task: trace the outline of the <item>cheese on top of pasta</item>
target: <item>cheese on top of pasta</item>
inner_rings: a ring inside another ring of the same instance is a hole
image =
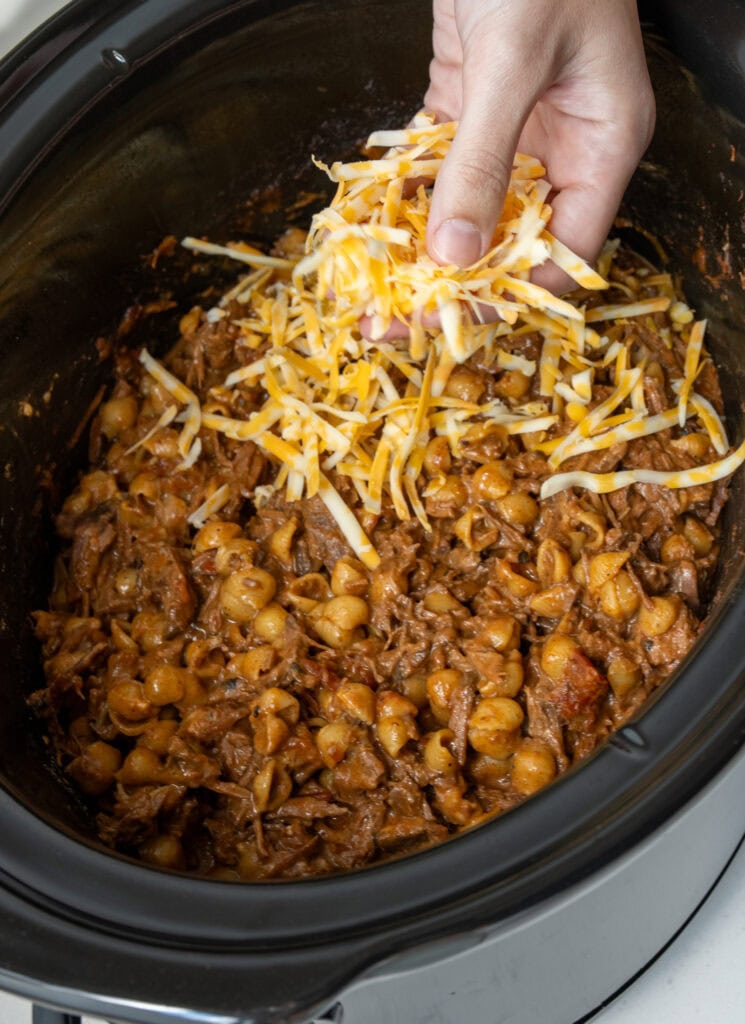
[[[669,275],[658,274],[659,295],[591,309],[555,296],[528,279],[532,269],[551,259],[583,289],[603,290],[615,245],[607,245],[596,272],[549,233],[550,189],[543,166],[530,156],[516,155],[504,208],[489,252],[471,267],[439,266],[427,254],[425,240],[431,185],[454,137],[456,123],[437,124],[421,113],[407,129],[372,133],[367,148],[386,150],[381,157],[349,163],[318,164],[338,186],[332,202],[314,216],[303,256],[295,260],[266,255],[243,243],[222,246],[188,237],[182,243],[193,251],[236,259],[252,268],[206,317],[214,322],[228,315],[228,305],[237,302],[246,308],[238,322],[246,349],[262,353],[224,380],[226,390],[260,382],[266,396],[262,406],[245,420],[202,411],[196,395],[143,349],[141,362],[180,405],[182,467],[188,467],[200,456],[200,429],[216,430],[236,440],[254,440],[278,465],[277,477],[257,498],[284,487],[288,501],[318,494],[356,554],[371,569],[380,561],[358,518],[328,478],[331,470],[350,479],[364,513],[379,513],[386,496],[401,519],[416,516],[427,530],[430,526],[417,484],[429,438],[444,435],[454,452],[473,423],[498,424],[509,433],[532,433],[553,471],[541,489],[544,498],[572,485],[602,493],[642,481],[680,488],[713,481],[731,473],[745,458],[745,443],[732,453],[718,412],[694,388],[702,362],[705,321],[693,322],[692,312],[674,297]],[[557,472],[566,458],[685,424],[689,416],[697,417],[722,460],[681,472],[633,470],[615,473]],[[632,365],[631,349],[599,332],[613,324],[665,310],[688,342],[676,406],[653,416],[645,406],[642,366]],[[453,369],[481,349],[495,368],[516,370],[538,382],[539,401],[472,403],[446,394],[446,386]],[[508,351],[511,335],[536,331],[544,341],[538,363]],[[593,383],[597,368],[613,366],[613,390],[599,402],[594,401]],[[200,526],[229,496],[217,492],[192,515],[193,526]],[[566,435],[539,440],[565,413],[576,426]],[[387,340],[393,321],[403,321],[410,328],[407,342]]]

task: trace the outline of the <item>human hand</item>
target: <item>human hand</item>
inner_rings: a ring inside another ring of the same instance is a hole
[[[459,130],[435,182],[427,234],[428,253],[439,263],[472,264],[488,249],[500,214],[516,149],[541,159],[553,188],[551,232],[588,262],[595,259],[605,239],[625,188],[651,138],[654,125],[654,100],[643,50],[635,0],[434,0],[434,53],[425,105],[441,119],[459,119]],[[553,263],[535,270],[533,279],[557,293],[575,285]]]

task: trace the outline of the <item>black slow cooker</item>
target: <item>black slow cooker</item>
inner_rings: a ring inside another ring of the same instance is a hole
[[[0,771],[0,986],[49,1005],[142,1024],[188,1020],[200,1024],[308,1022],[315,1013],[350,1023],[461,1021],[569,1024],[589,1013],[632,977],[688,918],[736,847],[745,826],[740,792],[745,778],[745,603],[743,567],[745,475],[736,475],[726,519],[722,563],[708,626],[685,663],[638,720],[620,731],[591,760],[516,810],[435,849],[364,871],[299,883],[236,884],[157,871],[105,850],[97,843],[88,810],[55,771],[24,697],[39,684],[40,667],[28,612],[43,604],[51,573],[51,508],[84,459],[77,426],[110,369],[98,337],[114,330],[127,306],[155,286],[144,257],[166,234],[271,239],[282,224],[281,207],[301,190],[323,187],[308,158],[350,152],[371,128],[401,124],[418,106],[426,85],[430,29],[428,5],[418,0],[74,0],[0,66]],[[729,431],[738,441],[744,434],[745,144],[744,3],[676,1],[649,5],[649,59],[659,106],[657,135],[627,193],[619,229],[678,274],[699,315],[706,316],[727,396]],[[196,283],[180,277],[169,286],[182,306]],[[271,187],[276,203],[249,202]],[[162,337],[174,326],[164,313]]]

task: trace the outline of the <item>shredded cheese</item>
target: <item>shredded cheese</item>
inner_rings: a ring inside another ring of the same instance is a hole
[[[588,490],[597,494],[605,494],[633,484],[650,484],[676,489],[699,486],[713,483],[733,473],[745,460],[745,440],[739,447],[724,459],[687,470],[665,471],[637,469],[611,473],[598,474],[590,472],[578,471],[556,474],[544,482],[541,489],[541,498],[546,499],[563,490],[573,486]]]
[[[170,405],[164,411],[153,426],[147,431],[145,435],[129,448],[125,453],[127,456],[143,446],[163,428],[168,425],[176,419],[178,412],[178,407],[175,405]]]
[[[679,426],[683,426],[685,422],[688,402],[699,367],[706,325],[706,321],[702,320],[695,323],[691,329],[684,364],[684,378],[680,388],[678,408],[679,414]]]
[[[202,528],[208,518],[219,511],[229,501],[230,495],[230,488],[228,484],[223,484],[218,488],[189,516],[187,521],[197,530]]]
[[[426,530],[430,527],[423,500],[443,484],[437,477],[418,485],[429,438],[445,436],[454,455],[474,424],[495,425],[512,435],[532,434],[531,447],[546,453],[552,473],[541,488],[544,499],[571,485],[602,493],[631,484],[653,482],[676,488],[721,479],[745,459],[745,444],[729,455],[726,431],[714,407],[693,389],[702,364],[705,321],[694,322],[692,311],[676,298],[669,274],[647,275],[642,296],[616,273],[615,294],[626,301],[594,306],[591,292],[606,288],[619,243],[606,243],[595,271],[550,233],[550,188],[539,160],[517,153],[503,212],[488,252],[471,267],[438,266],[426,252],[426,230],[431,188],[456,133],[456,123],[438,124],[421,112],[407,129],[373,132],[367,145],[384,153],[355,162],[316,163],[338,187],[331,203],[313,217],[304,254],[296,260],[267,255],[244,243],[221,245],[187,236],[182,244],[193,252],[240,261],[252,269],[205,315],[209,323],[228,319],[238,327],[247,362],[211,391],[212,409],[202,410],[196,394],[143,349],[140,357],[145,369],[179,405],[170,406],[138,446],[174,419],[181,424],[178,447],[185,470],[201,456],[203,431],[216,431],[235,441],[254,441],[279,467],[274,483],[256,489],[258,503],[284,487],[287,500],[319,495],[355,554],[372,569],[380,560],[358,517],[340,492],[356,494],[363,518],[379,516],[388,502],[401,520],[415,516]],[[721,460],[680,473],[636,470],[607,474],[556,472],[566,459],[684,425],[697,417]],[[645,405],[645,354],[637,357],[624,333],[630,321],[666,312],[668,337],[687,338],[685,365],[673,408],[650,415]],[[484,364],[523,374],[543,401],[467,402],[447,392],[455,369],[483,349]],[[531,269],[550,258],[584,290],[571,300],[555,296],[530,280]],[[265,391],[262,405],[245,418],[222,414],[242,392],[259,386]],[[197,529],[229,499],[224,484],[190,515],[190,523]],[[403,322],[409,326],[408,343],[389,341],[391,328]],[[539,358],[528,358],[519,342],[535,333]],[[491,310],[496,322],[483,323],[485,309]],[[561,435],[562,419],[573,427]],[[605,390],[595,391],[599,374]]]

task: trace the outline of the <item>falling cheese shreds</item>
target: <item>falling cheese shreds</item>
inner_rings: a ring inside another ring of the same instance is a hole
[[[582,398],[573,388],[562,381],[555,384],[555,394],[562,398],[568,404],[573,404],[582,405],[587,404],[587,400]]]
[[[579,396],[579,401],[583,404],[588,403],[592,397],[592,389],[593,373],[591,368],[573,374],[571,379],[574,392]]]
[[[556,384],[560,377],[559,364],[562,353],[562,336],[546,333],[544,338],[539,367],[539,394],[549,397],[553,395]]]
[[[672,487],[692,486],[728,475],[745,457],[743,445],[729,455],[725,427],[711,403],[693,389],[701,367],[705,326],[676,295],[669,274],[630,275],[615,263],[618,241],[607,242],[594,270],[549,231],[551,186],[538,159],[516,153],[503,211],[489,250],[471,267],[441,266],[428,255],[426,237],[432,187],[458,127],[419,112],[407,128],[374,132],[367,140],[371,159],[316,164],[338,187],[328,206],[314,215],[302,253],[294,243],[269,256],[242,241],[221,245],[188,236],[182,243],[189,251],[242,262],[252,268],[204,315],[207,323],[229,323],[238,333],[236,350],[243,364],[213,388],[204,410],[194,392],[143,349],[141,364],[174,401],[132,452],[173,421],[179,423],[179,471],[195,465],[203,455],[203,433],[211,430],[236,443],[253,441],[276,466],[276,479],[255,489],[257,506],[281,491],[288,502],[319,495],[353,552],[372,570],[381,559],[351,505],[371,520],[390,509],[402,520],[413,517],[430,530],[424,500],[443,484],[437,476],[421,481],[427,443],[434,437],[445,437],[456,459],[463,439],[479,425],[515,436],[532,435],[525,445],[547,456],[552,475],[543,483],[543,498],[573,485],[602,493],[635,483],[652,482]],[[681,426],[695,417],[722,461],[680,472],[631,470],[610,474],[556,472],[564,460]],[[684,371],[672,384],[676,397],[673,406],[650,415],[646,407],[644,373],[649,355],[642,344],[637,353],[623,325],[633,316],[664,338],[688,337]],[[483,371],[517,371],[529,380],[524,398],[465,400],[450,383],[473,356]],[[561,299],[531,281],[532,269],[550,259],[573,278],[582,293]],[[189,522],[197,529],[229,500],[224,484],[192,513]],[[594,306],[588,291],[607,289],[608,303]],[[650,319],[656,312],[668,315],[666,327]]]
[[[230,373],[226,378],[223,386],[227,388],[233,388],[238,384],[246,381],[260,379],[265,371],[266,365],[266,360],[262,358],[242,367],[239,369]]]
[[[536,419],[526,418],[519,420],[515,419],[504,423],[505,429],[508,434],[518,434],[529,433],[548,429],[556,423],[558,419],[557,415],[550,414]]]
[[[176,377],[172,374],[159,362],[152,357],[145,347],[140,352],[140,361],[148,372],[175,398],[180,402],[189,405],[199,406],[199,401],[195,393]]]
[[[620,238],[608,239],[604,244],[597,262],[597,269],[600,276],[606,279],[609,277],[610,271],[613,261],[620,246]]]
[[[189,402],[186,407],[183,427],[178,440],[179,450],[183,457],[181,468],[187,468],[194,464],[201,451],[201,444],[198,435],[201,424],[201,408],[198,402]]]
[[[179,471],[188,469],[195,465],[202,453],[202,443],[200,438],[196,438],[190,446],[177,468]]]
[[[212,413],[204,413],[202,417],[202,423],[205,428],[214,430],[238,441],[256,440],[272,427],[282,416],[282,409],[273,403],[264,408],[247,420],[243,420]]]

